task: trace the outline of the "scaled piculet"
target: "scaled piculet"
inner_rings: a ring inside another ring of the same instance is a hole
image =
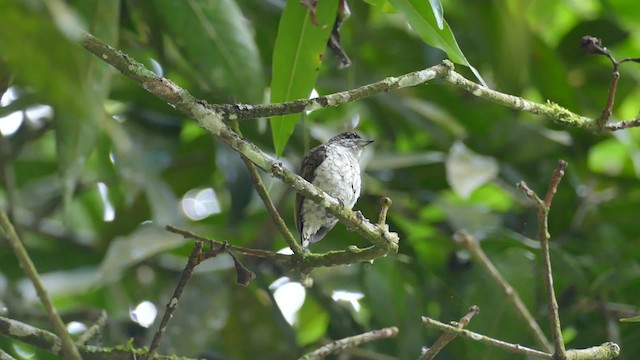
[[[302,162],[300,174],[303,178],[338,200],[345,206],[351,209],[360,195],[361,187],[361,177],[359,161],[364,147],[374,141],[364,140],[356,132],[346,132],[333,137],[326,143],[311,149],[305,156]],[[338,220],[323,207],[297,193],[295,207],[295,213],[296,227],[300,234],[303,249],[307,249],[310,243],[314,243],[321,240],[336,224]]]

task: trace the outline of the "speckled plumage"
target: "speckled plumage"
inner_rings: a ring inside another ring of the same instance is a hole
[[[347,207],[352,208],[355,204],[360,194],[361,186],[361,179],[359,161],[363,147],[372,142],[363,139],[357,134],[353,132],[347,132],[338,135],[321,145],[309,151],[303,160],[300,173],[302,177],[338,200]],[[297,194],[296,199],[296,226],[300,234],[303,248],[307,248],[309,244],[320,240],[337,224],[337,219],[318,204]]]

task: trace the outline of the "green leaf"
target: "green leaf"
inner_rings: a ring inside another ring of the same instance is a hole
[[[288,1],[279,23],[278,33],[274,48],[271,90],[271,102],[274,103],[308,97],[312,90],[316,80],[326,46],[337,12],[338,0],[323,0],[318,3],[316,10],[317,19],[320,26],[314,25],[311,21],[310,12],[297,1]],[[271,117],[271,123],[272,133],[275,150],[278,157],[283,153],[286,143],[294,130],[299,114]]]
[[[622,143],[615,139],[611,138],[602,141],[591,147],[588,154],[588,164],[591,171],[611,176],[619,176],[624,173],[625,168],[629,162],[629,155]]]
[[[3,20],[0,24],[0,33],[13,34],[1,41],[0,50],[8,66],[16,75],[16,80],[19,85],[28,86],[36,90],[43,100],[53,106],[56,114],[55,119],[58,163],[64,186],[64,204],[68,205],[85,162],[95,143],[98,119],[103,114],[102,103],[108,92],[109,67],[76,44],[80,37],[83,21],[79,14],[62,2],[57,6],[51,6],[48,13],[42,8],[28,7],[20,2],[4,1],[0,4],[3,10]],[[119,1],[103,0],[84,4],[88,14],[95,16],[95,22],[91,24],[92,30],[106,41],[112,43],[116,39],[119,14]]]
[[[299,346],[306,346],[319,340],[326,334],[330,319],[329,315],[313,297],[307,297],[299,313],[299,318],[296,324],[298,328],[296,332],[296,336]]]
[[[624,318],[622,318],[618,321],[623,322],[640,322],[640,316],[634,316],[636,317]]]
[[[442,13],[434,12],[437,7],[434,7],[433,0],[429,1],[429,5],[425,0],[389,0],[392,5],[405,16],[411,26],[427,44],[440,49],[444,51],[453,62],[469,67],[481,83],[486,86],[485,82],[477,71],[468,61],[457,44],[454,34],[446,21],[442,17]],[[440,28],[439,19],[443,20],[443,28]]]
[[[78,91],[82,100],[86,113],[79,117],[72,113],[77,110],[63,108],[56,120],[57,124],[56,130],[57,146],[60,167],[64,182],[64,203],[67,210],[75,189],[77,180],[84,168],[85,162],[93,150],[97,138],[99,121],[104,115],[103,105],[109,94],[111,78],[114,72],[112,68],[101,60],[84,51],[78,61],[79,75],[81,79]],[[115,44],[118,38],[120,9],[118,1],[107,0],[89,1],[76,1],[77,9],[84,20],[88,23],[90,32],[102,40],[110,44]],[[57,14],[59,18],[65,14]],[[64,21],[62,18],[56,21]]]
[[[184,55],[211,87],[219,89],[225,98],[250,103],[261,102],[264,88],[264,76],[257,47],[249,26],[236,2],[232,0],[187,0],[183,1],[160,0],[153,2],[164,25],[164,30],[173,40]]]

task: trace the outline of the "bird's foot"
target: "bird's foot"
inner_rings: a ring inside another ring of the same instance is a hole
[[[354,226],[348,225],[347,228],[348,231],[354,231],[356,227],[356,226],[360,225],[364,222],[365,218],[363,214],[359,210],[354,212],[355,218],[358,225]]]

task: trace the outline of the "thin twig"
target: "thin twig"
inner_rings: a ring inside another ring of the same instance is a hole
[[[545,196],[544,201],[544,205],[546,208],[547,214],[550,209],[551,204],[556,193],[557,193],[557,189],[563,176],[564,176],[567,165],[567,162],[563,160],[559,160],[558,164],[553,173],[549,183],[548,190]]]
[[[332,251],[323,254],[287,255],[264,250],[228,245],[228,250],[240,253],[245,255],[268,259],[287,269],[300,271],[302,273],[307,273],[312,269],[320,267],[327,267],[351,264],[367,261],[378,258],[386,254],[386,250],[380,247],[372,246],[362,249],[352,246],[346,250]],[[218,245],[222,245],[223,243],[201,236],[187,230],[177,228],[167,224],[166,230],[183,236],[188,239],[211,242]]]
[[[15,228],[17,228],[16,233],[21,233],[20,224],[16,223],[16,219],[15,212],[18,207],[18,192],[16,184],[16,177],[12,153],[10,137],[0,136],[0,173],[2,173],[2,182],[4,186],[6,195],[6,211],[8,218],[12,221]]]
[[[422,321],[424,325],[444,332],[451,333],[488,345],[498,347],[514,353],[549,360],[558,360],[552,354],[529,348],[518,344],[514,344],[491,338],[491,337],[437,321],[428,317],[422,317]],[[601,345],[585,349],[571,349],[566,351],[566,360],[610,360],[619,356],[620,350],[618,344],[607,342]]]
[[[640,117],[636,117],[636,118],[631,120],[623,121],[612,123],[607,123],[604,128],[610,131],[616,131],[625,129],[630,128],[639,127],[640,125]]]
[[[62,349],[66,359],[77,360],[81,359],[80,354],[57,311],[47,293],[41,281],[36,268],[28,254],[26,249],[17,234],[7,215],[4,210],[0,209],[0,227],[8,239],[11,246],[22,267],[31,281],[42,303],[55,331],[61,340]]]
[[[247,255],[262,258],[283,259],[288,257],[287,255],[274,253],[274,252],[264,250],[241,247],[232,245],[228,245],[228,249],[234,251]],[[165,228],[167,231],[178,234],[182,236],[187,239],[192,239],[197,241],[201,241],[216,244],[221,247],[224,243],[208,238],[201,236],[190,231],[178,228],[168,224]]]
[[[553,277],[549,249],[549,242],[550,236],[548,228],[548,216],[551,204],[567,165],[566,161],[560,160],[551,178],[548,190],[543,201],[522,180],[517,186],[535,203],[537,210],[538,232],[538,239],[541,245],[541,251],[543,264],[543,268],[547,297],[548,312],[555,352],[556,359],[561,360],[566,359],[566,351],[563,339],[557,301],[553,284]]]
[[[102,310],[99,315],[97,319],[92,326],[83,333],[76,342],[77,345],[83,345],[89,340],[99,333],[106,323],[107,319],[107,315],[106,311]]]
[[[446,61],[441,65],[437,65],[426,69],[388,78],[350,90],[309,99],[300,99],[289,102],[263,105],[239,104],[209,104],[199,101],[211,114],[221,120],[234,120],[250,119],[295,113],[321,108],[333,107],[360,100],[364,98],[396,89],[415,86],[440,78],[475,95],[515,109],[546,116],[558,123],[573,127],[591,128],[594,124],[593,120],[573,113],[558,105],[551,103],[541,104],[489,89],[466,79],[454,71],[452,62]],[[132,59],[121,52],[105,44],[90,34],[85,34],[82,45],[103,60],[120,70],[124,75],[143,85],[145,89],[179,108],[195,100],[185,91],[169,80],[158,76],[142,67]]]
[[[488,345],[499,347],[514,353],[523,354],[540,358],[552,360],[554,358],[551,354],[522,346],[518,344],[514,344],[492,338],[487,336],[454,326],[449,325],[427,317],[422,317],[423,324],[429,327],[442,331],[455,334],[458,336],[462,336],[479,342]]]
[[[483,250],[478,240],[469,233],[463,231],[455,234],[454,237],[455,241],[470,251],[472,255],[482,266],[489,274],[494,281],[503,291],[507,299],[514,307],[517,313],[522,319],[529,330],[534,336],[538,344],[548,351],[552,351],[553,347],[551,343],[544,334],[538,323],[529,311],[518,293],[502,275]]]
[[[241,156],[247,168],[257,191],[271,217],[273,222],[282,235],[294,254],[302,254],[303,252],[301,245],[296,240],[279,213],[277,209],[272,201],[260,176],[255,165],[250,160],[244,156]]]
[[[605,107],[601,115],[597,120],[597,125],[599,129],[604,129],[606,124],[611,116],[615,100],[615,96],[620,76],[618,69],[618,64],[614,62],[614,69],[611,82],[609,89],[607,100]]]
[[[259,196],[263,202],[273,222],[282,235],[294,254],[302,254],[303,250],[300,244],[296,240],[279,213],[269,195],[262,179],[259,174],[255,165],[249,158],[241,154],[241,158],[245,164],[250,175],[255,188]],[[232,128],[236,133],[241,134],[239,125],[236,119],[229,122]]]
[[[300,360],[313,360],[322,359],[327,356],[332,354],[336,354],[348,348],[354,347],[364,343],[397,336],[399,331],[397,327],[388,327],[382,329],[376,330],[334,341],[321,347],[316,350],[301,357]]]
[[[149,360],[153,358],[167,327],[169,321],[172,317],[173,313],[177,307],[181,295],[188,282],[192,276],[194,270],[200,261],[199,258],[203,245],[202,241],[197,241],[185,267],[181,275],[172,297],[167,304],[166,309],[160,324],[158,330],[155,334],[145,359]]]
[[[382,197],[380,200],[381,205],[381,209],[379,215],[378,226],[380,227],[384,227],[386,223],[387,214],[390,207],[391,207],[392,203],[391,199],[388,197]]]
[[[581,37],[581,46],[584,51],[589,54],[606,56],[611,62],[613,66],[612,79],[609,89],[607,101],[604,109],[600,117],[596,119],[596,130],[600,131],[604,129],[610,129],[607,123],[612,113],[612,109],[615,101],[615,96],[620,76],[619,69],[620,65],[626,62],[640,62],[640,58],[626,58],[620,61],[616,61],[614,57],[611,53],[602,43],[601,39],[589,35]],[[632,124],[632,122],[628,122],[627,123]]]
[[[431,360],[450,342],[457,336],[455,333],[450,333],[446,332],[441,335],[431,347],[421,356],[420,360]],[[475,315],[479,313],[479,309],[475,304],[469,308],[468,313],[455,325],[459,328],[464,328],[470,321]]]

